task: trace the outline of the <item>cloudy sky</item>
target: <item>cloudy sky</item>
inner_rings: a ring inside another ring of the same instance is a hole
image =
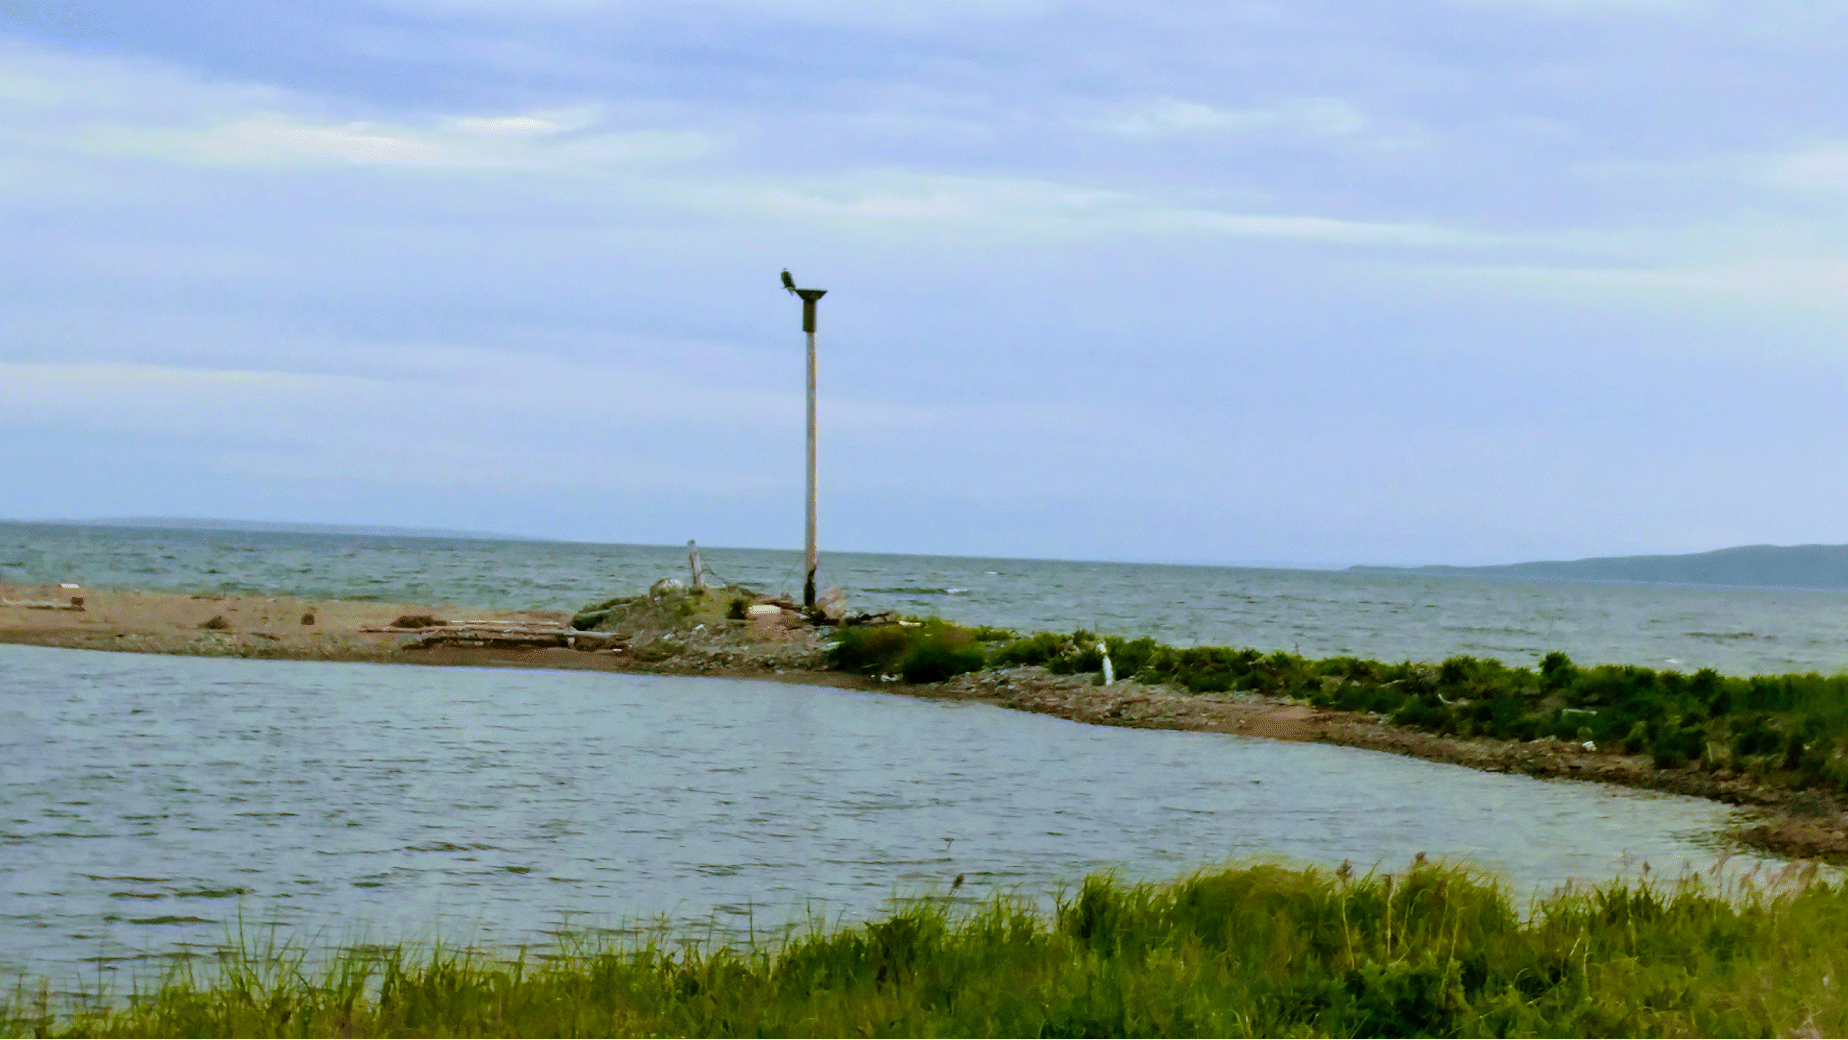
[[[799,547],[802,527],[802,335],[778,269],[831,292],[821,307],[824,549],[1222,563],[1471,563],[1707,549],[1742,543],[1848,542],[1848,91],[1848,5],[1664,0],[1376,0],[1179,3],[636,2],[0,0],[0,517],[182,516],[470,528],[593,541]]]

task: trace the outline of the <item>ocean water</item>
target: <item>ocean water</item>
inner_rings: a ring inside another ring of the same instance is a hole
[[[1740,817],[1719,803],[1588,784],[1484,773],[1356,749],[1281,743],[1219,734],[1110,729],[980,705],[776,683],[637,675],[172,657],[0,645],[0,975],[45,978],[64,993],[109,977],[157,977],[172,957],[210,956],[239,931],[261,943],[269,933],[311,948],[344,942],[416,940],[541,947],[563,934],[638,931],[661,921],[679,934],[774,937],[785,923],[857,921],[899,896],[940,895],[963,873],[963,901],[1005,892],[1042,900],[1092,869],[1162,879],[1247,855],[1396,871],[1420,851],[1479,865],[1506,880],[1518,898],[1568,882],[1706,869],[1721,854],[1714,834]]]
[[[1444,576],[840,553],[823,556],[822,583],[841,587],[857,609],[886,609],[1030,631],[1084,629],[1127,636],[1153,636],[1176,645],[1226,645],[1394,660],[1437,660],[1463,653],[1526,666],[1555,649],[1582,663],[1628,663],[1686,670],[1710,667],[1732,674],[1848,669],[1848,592],[1520,582]],[[385,600],[445,605],[569,610],[610,596],[638,592],[662,576],[686,576],[686,551],[677,547],[0,524],[0,581],[73,581],[92,586]],[[802,574],[798,552],[703,548],[704,558],[719,577],[771,591],[798,592]]]

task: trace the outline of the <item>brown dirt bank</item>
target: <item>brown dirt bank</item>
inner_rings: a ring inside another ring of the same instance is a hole
[[[889,692],[932,699],[972,700],[1097,725],[1218,732],[1280,740],[1311,741],[1382,751],[1489,771],[1602,782],[1772,809],[1771,817],[1734,835],[1746,844],[1804,858],[1848,859],[1848,820],[1838,799],[1815,792],[1796,793],[1724,772],[1710,774],[1693,767],[1657,769],[1648,757],[1617,754],[1550,740],[1523,742],[1442,736],[1392,725],[1378,716],[1318,708],[1298,702],[1241,694],[1201,694],[1125,681],[1102,687],[1089,675],[1059,676],[1033,667],[986,670],[934,685],[916,686],[827,670],[823,662],[826,632],[785,613],[717,623],[702,613],[699,626],[648,635],[612,649],[451,645],[420,647],[417,634],[379,630],[408,615],[515,624],[562,624],[571,616],[562,612],[506,611],[280,597],[228,597],[0,584],[0,642],[128,652],[464,666],[551,668],[757,679]],[[82,609],[46,609],[53,604],[68,606],[72,595],[82,597]]]

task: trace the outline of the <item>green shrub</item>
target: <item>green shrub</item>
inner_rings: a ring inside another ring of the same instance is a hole
[[[993,663],[998,666],[1043,666],[1059,655],[1068,642],[1063,637],[1043,632],[1009,641],[994,653]]]
[[[875,675],[896,674],[913,683],[933,683],[982,668],[988,658],[969,630],[932,617],[917,625],[858,626],[841,629],[827,652],[828,665],[833,669]]]
[[[1549,690],[1560,689],[1570,685],[1577,677],[1578,670],[1566,654],[1555,651],[1545,655],[1541,663],[1542,688]]]
[[[1674,728],[1662,727],[1653,740],[1652,755],[1656,768],[1675,768],[1702,759],[1706,741],[1706,729],[1700,726]]]
[[[899,664],[899,672],[905,681],[913,683],[936,683],[964,673],[980,670],[985,664],[985,652],[978,646],[953,647],[939,642],[927,642],[913,648]]]
[[[826,660],[831,669],[867,674],[884,674],[895,673],[899,662],[908,654],[915,644],[914,630],[895,625],[852,627],[840,629],[827,652]]]

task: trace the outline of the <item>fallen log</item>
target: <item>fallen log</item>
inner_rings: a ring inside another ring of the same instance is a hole
[[[418,631],[420,638],[406,642],[400,649],[409,650],[426,649],[438,646],[509,647],[564,647],[588,652],[598,650],[626,647],[626,641],[607,633],[582,632],[566,629],[462,628],[452,625],[444,628]]]

